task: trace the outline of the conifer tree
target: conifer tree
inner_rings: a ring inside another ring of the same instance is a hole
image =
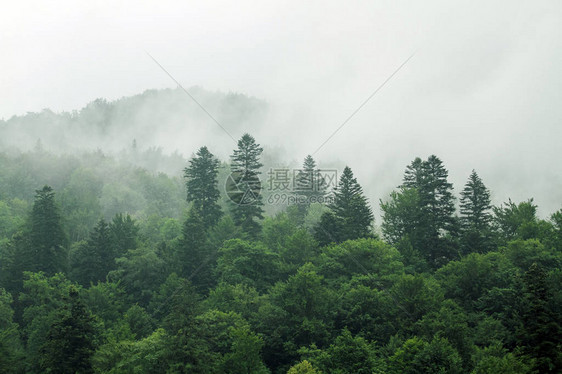
[[[220,196],[217,179],[219,162],[209,150],[204,146],[199,149],[195,156],[189,161],[190,166],[184,169],[186,181],[187,193],[187,202],[193,202],[193,206],[199,213],[204,223],[206,228],[214,226],[218,221],[222,214],[220,206],[217,202]]]
[[[120,257],[126,254],[128,250],[136,249],[138,245],[137,241],[139,228],[129,214],[124,217],[122,213],[117,213],[109,225],[109,228],[113,250],[115,257]]]
[[[316,161],[308,154],[304,160],[302,168],[296,176],[295,185],[295,193],[297,197],[298,219],[302,224],[310,206],[311,202],[320,202],[325,195],[326,189],[326,185],[316,166]]]
[[[461,194],[460,204],[462,239],[463,246],[466,252],[478,251],[485,252],[490,248],[491,242],[490,230],[491,214],[490,193],[476,172],[473,170]]]
[[[87,242],[81,245],[71,256],[71,267],[70,272],[72,276],[71,278],[83,285],[89,285],[90,282],[95,283],[99,281],[104,281],[108,272],[115,268],[115,255],[111,241],[110,228],[104,219],[100,219],[88,238]]]
[[[329,206],[333,217],[327,216],[325,212],[316,231],[316,236],[321,242],[325,241],[325,236],[332,236],[334,242],[338,242],[372,236],[372,225],[374,217],[371,209],[361,187],[354,176],[352,170],[346,166],[343,172],[338,185],[334,190],[334,200]]]
[[[216,260],[216,250],[212,249],[208,242],[204,223],[197,209],[191,209],[188,214],[183,226],[181,238],[178,245],[177,256],[180,274],[184,278],[191,281],[194,286],[201,290],[211,288],[213,280],[212,273]]]
[[[260,230],[260,226],[257,220],[263,219],[263,205],[262,196],[260,192],[261,187],[259,176],[261,173],[259,169],[263,166],[260,161],[260,157],[263,150],[251,135],[245,133],[238,142],[238,147],[233,153],[231,157],[231,166],[233,185],[231,190],[235,188],[238,194],[232,210],[234,218],[236,224],[242,227],[245,232],[252,237],[256,237]]]
[[[448,182],[448,172],[444,167],[442,161],[432,154],[426,161],[416,158],[406,169],[401,189],[413,189],[417,191],[419,205],[416,210],[416,220],[418,224],[415,235],[409,235],[410,240],[415,240],[412,244],[414,248],[422,253],[432,265],[438,267],[455,256],[456,252],[455,238],[457,234],[457,220],[454,215],[455,209],[455,200],[452,191],[452,184]]]
[[[67,240],[61,223],[61,219],[58,208],[55,202],[55,194],[52,188],[48,186],[44,186],[41,190],[37,190],[31,215],[31,227],[29,245],[26,256],[29,256],[27,263],[30,264],[29,268],[23,270],[42,271],[49,275],[66,271],[67,265]]]

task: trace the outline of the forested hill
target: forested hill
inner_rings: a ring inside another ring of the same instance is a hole
[[[0,121],[0,149],[16,149],[29,150],[39,142],[48,150],[59,153],[77,150],[89,150],[102,149],[108,151],[118,151],[131,144],[135,140],[142,148],[166,146],[168,152],[192,150],[202,143],[216,143],[216,139],[224,139],[225,135],[219,127],[215,125],[196,103],[191,100],[181,88],[174,89],[148,90],[141,94],[110,101],[103,99],[96,99],[81,109],[70,112],[55,113],[48,109]],[[263,123],[267,110],[267,104],[261,100],[241,94],[233,93],[210,92],[198,87],[192,87],[187,90],[214,116],[216,120],[235,133],[254,130]]]
[[[162,90],[112,102],[97,100],[78,112],[58,114],[46,111],[1,122],[0,167],[0,373],[222,373],[241,374],[356,373],[427,374],[558,373],[562,371],[562,209],[541,220],[533,199],[493,204],[486,180],[473,170],[462,187],[454,190],[445,164],[438,156],[418,157],[400,168],[404,178],[390,181],[397,188],[375,200],[368,198],[352,165],[332,170],[308,155],[300,167],[288,169],[289,159],[274,166],[255,137],[246,133],[234,143],[216,126],[201,125],[197,119],[210,119],[178,90]],[[205,93],[206,103],[223,123],[248,129],[266,114],[265,103],[242,96]],[[159,135],[178,142],[189,157],[161,152]],[[227,140],[228,148],[197,135],[196,131]],[[83,144],[111,148],[121,151],[83,150]],[[382,213],[375,228],[374,204],[378,204]]]

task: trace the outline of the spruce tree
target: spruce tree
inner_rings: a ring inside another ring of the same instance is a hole
[[[326,188],[324,180],[322,179],[319,171],[316,167],[316,162],[309,154],[304,160],[302,168],[297,174],[295,180],[295,193],[297,201],[299,223],[303,222],[310,206],[311,202],[317,202],[321,201],[325,194]]]
[[[35,200],[31,214],[31,221],[29,247],[26,256],[29,256],[27,263],[30,264],[29,268],[23,270],[38,271],[42,271],[49,275],[66,271],[67,265],[67,240],[61,223],[61,219],[58,208],[55,202],[55,194],[52,188],[48,186],[44,186],[41,190],[36,190]]]
[[[109,225],[109,228],[112,246],[115,257],[121,257],[125,255],[128,250],[132,250],[138,248],[138,236],[139,228],[128,213],[125,217],[122,213],[117,213]]]
[[[197,209],[192,208],[189,212],[182,229],[182,235],[179,241],[176,255],[178,262],[180,276],[191,281],[193,285],[201,291],[208,289],[212,286],[213,278],[212,274],[214,266],[216,262],[216,250],[212,249],[208,242],[204,222]]]
[[[204,223],[206,228],[214,226],[218,221],[222,214],[221,209],[217,201],[221,197],[217,185],[217,179],[219,162],[209,150],[204,146],[199,149],[195,156],[189,161],[190,166],[184,169],[186,181],[187,193],[187,201],[193,203],[193,207],[198,211]]]
[[[442,161],[432,154],[426,161],[416,158],[406,169],[402,186],[403,189],[414,189],[418,191],[419,206],[416,212],[419,229],[417,235],[411,237],[417,240],[411,244],[424,255],[433,266],[438,267],[455,257],[456,250],[457,221],[455,215],[455,201],[452,191],[452,184],[448,182],[448,172],[444,167]]]
[[[473,170],[461,194],[460,205],[462,238],[462,242],[465,253],[475,251],[486,252],[491,247],[491,233],[490,229],[491,215],[490,193],[476,172]]]
[[[72,279],[77,281],[83,285],[87,285],[105,280],[108,273],[115,268],[115,255],[112,242],[111,241],[110,228],[104,219],[100,219],[88,238],[87,242],[80,245],[76,251],[71,254],[71,267],[70,271]]]
[[[334,217],[327,216],[325,212],[316,230],[316,237],[322,242],[325,236],[332,237],[334,242],[338,242],[372,236],[372,225],[374,217],[371,209],[361,187],[354,176],[352,170],[346,166],[343,172],[338,185],[334,190],[333,202],[329,206],[330,210]]]
[[[261,192],[261,184],[259,178],[261,173],[259,169],[263,166],[260,161],[260,157],[263,150],[251,135],[245,133],[238,142],[238,147],[233,153],[231,157],[231,178],[233,182],[230,193],[235,189],[237,193],[232,209],[235,223],[241,227],[243,231],[252,237],[256,237],[260,230],[260,226],[257,220],[263,219],[263,204]]]

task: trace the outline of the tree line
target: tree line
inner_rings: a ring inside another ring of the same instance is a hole
[[[446,168],[438,157],[417,158],[406,167],[401,185],[380,203],[382,213],[381,236],[374,231],[372,208],[350,166],[343,168],[336,187],[329,188],[312,156],[307,156],[294,180],[299,194],[308,198],[271,217],[265,214],[263,194],[259,193],[263,149],[249,133],[242,136],[231,156],[227,204],[218,186],[221,163],[206,146],[199,149],[184,168],[187,210],[183,218],[145,216],[133,217],[123,210],[110,219],[100,218],[85,238],[70,238],[55,190],[47,185],[36,191],[31,209],[24,221],[1,219],[12,224],[0,246],[0,372],[113,373],[147,372],[164,373],[507,373],[559,372],[562,368],[561,291],[562,209],[546,220],[537,218],[534,200],[491,206],[490,191],[474,170],[460,194],[459,213]],[[329,204],[310,203],[311,197],[330,196]],[[3,203],[12,210],[13,200]],[[84,199],[100,197],[83,194]],[[146,224],[157,218],[158,224]]]

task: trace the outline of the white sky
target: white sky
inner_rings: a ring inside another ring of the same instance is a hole
[[[240,92],[267,100],[272,108],[271,120],[264,125],[263,144],[283,147],[298,160],[318,146],[410,54],[417,51],[411,62],[316,155],[319,160],[346,162],[353,168],[375,204],[399,183],[405,166],[416,156],[438,155],[450,171],[457,193],[474,167],[493,191],[496,203],[511,197],[517,201],[533,196],[538,204],[549,212],[562,207],[562,171],[560,152],[562,133],[562,1],[553,1],[237,1],[136,1],[5,1],[0,10],[0,119],[48,108],[57,111],[78,109],[99,96],[110,99],[137,94],[148,89],[176,86],[146,55],[147,50],[186,87],[199,85],[207,89]]]

